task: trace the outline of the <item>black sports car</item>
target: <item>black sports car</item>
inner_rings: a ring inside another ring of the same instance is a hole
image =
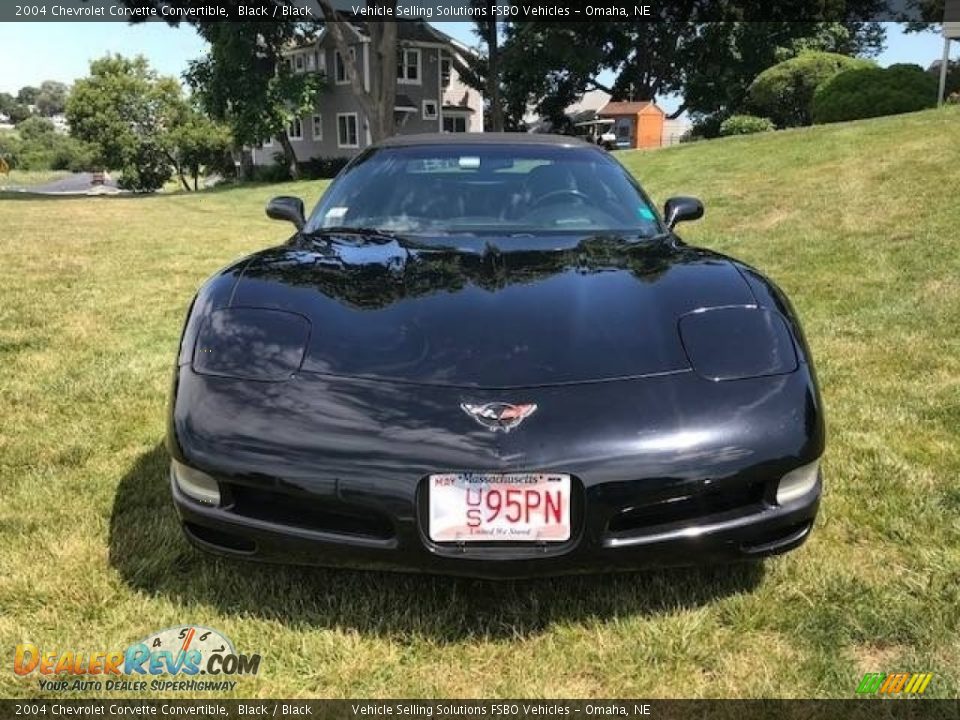
[[[174,378],[168,430],[173,498],[188,539],[206,550],[268,561],[503,577],[598,571],[755,558],[795,548],[808,538],[821,495],[819,460],[825,447],[822,408],[808,349],[793,310],[781,291],[750,266],[682,242],[672,231],[676,223],[702,217],[701,202],[684,196],[667,200],[662,218],[633,178],[606,151],[573,138],[516,134],[398,136],[364,151],[333,181],[308,219],[298,198],[278,197],[267,206],[268,216],[293,222],[298,232],[284,244],[254,254],[224,269],[203,285],[189,310]]]

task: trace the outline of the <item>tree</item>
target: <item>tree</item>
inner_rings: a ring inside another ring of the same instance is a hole
[[[367,118],[372,140],[376,142],[394,134],[395,126],[394,113],[396,90],[398,41],[396,21],[380,21],[367,23],[366,28],[370,38],[369,91],[364,85],[359,69],[359,55],[350,61],[348,34],[352,32],[345,15],[334,8],[331,0],[317,0],[322,10],[328,31],[333,39],[337,51],[344,60],[344,68],[354,94]],[[370,0],[367,5],[379,15],[396,17],[397,0]]]
[[[64,112],[69,89],[67,85],[63,83],[55,81],[44,81],[41,85],[35,99],[35,103],[39,112],[43,116],[48,117],[60,114]]]
[[[886,30],[880,23],[764,22],[732,22],[728,23],[707,23],[699,30],[697,42],[692,45],[685,64],[690,69],[683,82],[682,91],[687,109],[696,117],[714,116],[720,120],[746,109],[749,86],[758,75],[769,67],[794,57],[805,51],[817,50],[851,56],[872,57],[882,50]]]
[[[874,66],[871,61],[838,54],[815,51],[805,51],[796,57],[777,64],[765,70],[756,77],[748,89],[749,105],[761,115],[770,118],[779,128],[812,125],[812,102],[814,93],[821,84],[838,73],[851,68]]]
[[[38,96],[40,91],[39,88],[32,86],[24,86],[19,91],[17,97],[18,102],[23,105],[34,105]]]
[[[304,38],[303,28],[293,23],[215,22],[198,26],[199,33],[211,44],[208,57],[192,62],[185,76],[203,108],[211,118],[228,126],[236,143],[253,145],[276,136],[283,149],[291,177],[299,178],[299,169],[295,152],[290,142],[287,129],[293,119],[311,110],[315,105],[317,94],[323,84],[322,78],[312,73],[295,73],[283,57],[283,52],[292,44]]]
[[[17,104],[16,98],[7,92],[0,92],[0,114],[4,114],[7,115],[12,107]]]
[[[708,0],[686,0],[664,6],[658,22],[614,22],[573,23],[537,21],[509,24],[503,49],[505,97],[509,116],[523,113],[530,104],[555,124],[562,122],[564,109],[594,87],[609,92],[614,100],[656,100],[666,94],[681,94],[683,102],[673,116],[687,110],[698,115],[718,114],[720,120],[742,109],[750,82],[763,70],[804,50],[817,49],[853,55],[877,53],[882,46],[885,31],[881,23],[755,22],[689,22],[689,18],[703,16],[716,6]],[[613,73],[614,81],[606,85],[597,79],[604,72]]]
[[[31,117],[24,120],[17,125],[17,130],[21,138],[25,141],[34,141],[52,135],[56,132],[55,128],[52,122],[46,118],[36,117]]]
[[[12,123],[16,125],[22,122],[33,115],[29,107],[21,103],[15,101],[5,112]]]
[[[181,183],[186,189],[190,189],[183,176],[183,170],[188,171],[193,181],[193,190],[198,190],[198,178],[203,167],[222,167],[225,156],[229,154],[232,142],[229,129],[223,125],[216,123],[192,109],[171,132],[171,139]]]
[[[884,68],[871,67],[847,70],[834,76],[818,88],[813,98],[813,115],[815,123],[830,123],[910,112],[932,107],[936,104],[938,83],[918,65],[899,64]]]
[[[489,131],[500,132],[504,131],[504,110],[501,95],[502,73],[500,59],[500,33],[503,22],[494,19],[474,20],[475,31],[486,46],[486,58],[478,58],[472,69],[458,67],[459,75],[485,94],[489,109]],[[499,4],[498,0],[473,0],[473,6],[483,8],[485,18],[492,18],[494,9]],[[471,74],[478,78],[473,83],[469,82]],[[478,81],[482,78],[482,84]]]
[[[66,112],[73,136],[96,147],[97,160],[102,166],[121,170],[119,186],[138,191],[151,191],[160,187],[171,177],[174,160],[171,154],[169,132],[179,114],[183,112],[183,100],[179,83],[173,78],[156,76],[142,56],[130,59],[115,55],[92,61],[89,76],[76,82],[68,100]]]

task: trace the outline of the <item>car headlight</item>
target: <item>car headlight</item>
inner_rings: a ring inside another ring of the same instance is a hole
[[[790,373],[797,369],[798,363],[792,335],[783,317],[778,312],[752,307],[729,307],[696,311],[683,316],[679,322],[679,332],[683,346],[693,369],[704,378],[716,381],[734,380]]]
[[[227,308],[211,312],[200,328],[194,347],[192,369],[199,374],[265,381],[281,381],[289,379],[300,367],[305,353],[311,327],[308,319],[298,314],[280,310],[256,308]]]
[[[776,499],[779,506],[804,496],[814,488],[819,478],[819,459],[789,472],[781,478],[777,488]]]
[[[219,485],[213,477],[201,471],[197,470],[175,460],[171,460],[171,473],[180,491],[189,497],[204,504],[219,505],[220,501],[220,494]]]

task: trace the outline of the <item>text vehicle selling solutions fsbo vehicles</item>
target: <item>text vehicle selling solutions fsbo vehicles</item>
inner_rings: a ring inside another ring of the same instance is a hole
[[[172,495],[188,539],[206,550],[267,561],[507,577],[739,560],[787,551],[806,541],[820,501],[824,421],[810,354],[797,319],[784,293],[754,269],[728,257],[687,245],[673,233],[676,223],[703,215],[699,200],[672,197],[660,215],[628,172],[609,153],[572,137],[486,134],[395,137],[360,153],[331,184],[307,219],[299,198],[271,200],[266,214],[293,222],[297,231],[286,243],[251,255],[217,273],[202,286],[190,308],[177,359],[168,424]]]

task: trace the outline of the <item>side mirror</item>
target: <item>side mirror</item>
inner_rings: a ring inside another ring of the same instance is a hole
[[[704,216],[704,207],[702,203],[699,199],[693,197],[677,196],[667,200],[664,207],[664,216],[668,229],[672,230],[678,222],[697,220]]]
[[[305,224],[304,207],[303,201],[299,198],[291,196],[281,196],[273,198],[269,201],[266,207],[266,215],[272,219],[289,221],[295,225],[298,231],[302,229]]]

